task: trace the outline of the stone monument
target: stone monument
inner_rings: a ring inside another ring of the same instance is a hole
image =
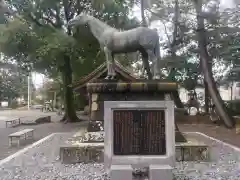
[[[109,79],[113,80],[116,78],[114,54],[125,53],[140,51],[142,55],[142,59],[144,67],[148,75],[148,80],[152,79],[152,74],[149,65],[149,61],[152,61],[153,65],[153,79],[160,79],[160,52],[159,37],[158,33],[155,29],[151,29],[146,27],[139,27],[129,30],[125,31],[121,31],[114,28],[92,16],[85,13],[81,13],[72,19],[68,22],[68,26],[70,27],[82,25],[88,25],[90,30],[99,43],[101,48],[105,54],[107,65],[107,75],[105,79]],[[176,138],[178,142],[187,142],[176,127],[177,138]],[[102,114],[98,116],[103,121],[103,109],[97,110]],[[95,101],[91,103],[93,109],[97,108]],[[91,94],[92,98],[97,100],[97,95],[95,98],[95,94]],[[101,102],[105,101],[105,99]],[[103,105],[100,106],[103,107]]]
[[[136,154],[131,156],[137,156],[140,154],[148,155],[156,152],[156,149],[152,148],[150,143],[144,146],[141,139],[144,138],[153,139],[157,137],[150,134],[152,128],[153,130],[159,134],[159,141],[163,138],[169,141],[166,134],[162,133],[162,129],[148,124],[143,120],[149,118],[149,122],[166,128],[167,124],[163,124],[163,116],[167,120],[163,114],[163,112],[155,112],[154,109],[158,109],[161,107],[146,109],[150,111],[146,112],[141,108],[138,107],[147,106],[153,102],[172,102],[169,95],[177,90],[177,84],[173,82],[166,82],[155,80],[150,81],[148,80],[136,80],[133,82],[121,82],[100,79],[87,84],[87,91],[90,96],[90,102],[92,117],[90,125],[92,121],[102,121],[106,126],[106,118],[105,120],[106,113],[104,112],[105,108],[105,102],[112,101],[116,103],[120,103],[124,102],[125,112],[118,113],[113,116],[116,120],[131,117],[127,124],[118,124],[116,134],[119,138],[121,136],[125,139],[135,139],[130,137],[132,131],[133,136],[142,135],[138,137],[137,146],[134,151],[132,150],[126,149],[126,154]],[[105,142],[104,138],[106,137],[104,131],[108,131],[108,128],[103,130],[97,130],[94,132],[83,132],[83,136],[81,135],[76,139],[68,141],[64,146],[60,147],[60,155],[62,163],[76,163],[83,162],[87,163],[92,162],[103,162],[103,157]],[[176,161],[208,161],[209,159],[208,153],[209,149],[207,145],[180,133],[175,127],[175,138],[176,142],[175,149],[175,153]],[[164,150],[162,145],[158,143],[155,144],[159,156],[163,156],[161,154]],[[140,105],[135,107],[128,107],[128,102]],[[106,169],[110,169],[109,165],[111,161],[106,160]],[[136,108],[145,112],[136,113]],[[136,128],[129,129],[129,125],[133,126],[134,123]],[[127,146],[131,142],[124,141]],[[123,152],[118,149],[117,154]],[[174,125],[171,126],[172,130],[174,130]],[[176,141],[182,139],[187,141]],[[153,118],[157,116],[162,118]],[[135,119],[141,119],[138,121]],[[119,156],[125,156],[124,154]],[[169,165],[168,168],[172,166]]]
[[[93,34],[99,42],[102,50],[104,50],[107,62],[107,75],[105,79],[93,81],[87,84],[87,91],[89,98],[91,112],[93,115],[91,121],[102,121],[104,124],[104,132],[99,133],[101,137],[96,139],[97,134],[86,132],[83,140],[78,144],[77,149],[73,151],[69,148],[65,147],[60,148],[60,152],[62,161],[69,160],[69,157],[73,157],[73,162],[83,162],[92,160],[92,155],[98,154],[99,158],[94,159],[94,161],[101,160],[101,154],[104,154],[105,169],[109,172],[112,180],[132,180],[132,171],[135,172],[134,168],[147,168],[149,169],[147,174],[150,180],[173,180],[172,168],[178,156],[183,157],[181,151],[177,155],[175,152],[175,139],[179,142],[185,143],[186,141],[183,135],[179,132],[177,127],[174,123],[174,104],[171,98],[172,94],[177,92],[178,87],[177,83],[160,81],[160,70],[159,63],[160,57],[159,38],[156,31],[145,27],[141,27],[126,31],[120,31],[93,17],[85,14],[81,14],[69,21],[68,25],[71,26],[87,24]],[[143,64],[150,80],[138,79],[133,82],[120,82],[116,79],[115,69],[114,54],[119,53],[135,52],[140,51],[143,57]],[[148,57],[153,61],[154,69],[154,79],[153,81],[149,66]],[[182,144],[178,147],[183,147],[191,152],[190,145],[186,146]],[[184,162],[185,158],[179,158]]]
[[[164,180],[172,179],[172,173],[171,171],[175,161],[175,136],[174,113],[174,102],[171,100],[166,100],[168,95],[177,88],[176,83],[160,82],[156,80],[143,80],[136,82],[116,82],[105,80],[106,81],[98,82],[88,83],[87,90],[94,98],[92,98],[94,108],[92,110],[98,111],[99,115],[94,117],[99,117],[103,116],[104,122],[105,139],[104,140],[104,161],[106,169],[110,174],[112,180],[122,178],[118,175],[123,173],[126,178],[124,179],[132,179],[132,172],[134,167],[138,166],[150,169],[148,175],[150,179],[155,180],[160,176],[164,178]]]
[[[149,172],[148,176],[150,180],[172,180],[173,176],[171,171],[175,161],[174,111],[174,105],[173,101],[106,101],[104,104],[104,121],[105,119],[104,127],[105,131],[104,152],[104,159],[105,167],[110,173],[110,178],[113,180],[123,179],[128,180],[132,180],[132,172],[134,166],[141,167],[145,167],[149,168]]]

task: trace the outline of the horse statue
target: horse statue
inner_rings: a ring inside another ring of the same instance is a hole
[[[127,53],[139,51],[142,55],[143,64],[149,79],[160,79],[160,69],[159,65],[160,57],[160,52],[159,37],[157,31],[150,29],[146,27],[139,27],[129,30],[125,31],[121,31],[112,27],[92,16],[88,15],[83,12],[72,19],[68,23],[68,27],[83,25],[88,25],[92,33],[99,43],[101,48],[104,52],[106,57],[108,73],[106,79],[114,79],[116,75],[114,68],[114,55],[121,53]],[[148,59],[153,62],[153,78],[151,73]]]

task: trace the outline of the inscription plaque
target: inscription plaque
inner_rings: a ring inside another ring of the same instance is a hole
[[[166,148],[165,125],[165,110],[113,110],[113,135],[114,133],[113,142],[113,151],[114,155],[166,155]]]

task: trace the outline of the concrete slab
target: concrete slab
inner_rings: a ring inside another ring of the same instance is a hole
[[[49,135],[44,138],[43,138],[40,140],[22,149],[15,153],[0,161],[0,166],[1,166],[6,163],[15,158],[23,154],[29,150],[37,146],[43,142],[49,139],[58,133],[53,133]]]
[[[32,125],[46,123],[50,123],[51,121],[51,116],[45,115],[37,115],[33,116],[28,116],[20,118],[21,120],[21,124],[26,125]]]

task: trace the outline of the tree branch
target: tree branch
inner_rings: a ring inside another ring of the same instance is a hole
[[[67,23],[68,23],[71,18],[69,12],[69,4],[70,4],[72,3],[72,0],[69,1],[71,2],[67,3],[69,2],[66,0],[64,0],[63,3],[65,16]],[[67,29],[67,34],[70,35],[71,35],[71,31],[69,27]]]
[[[58,9],[56,5],[55,9],[56,13],[56,23],[59,29],[61,27],[63,23],[62,22],[60,17],[60,13],[59,8]]]
[[[29,13],[28,16],[35,24],[41,27],[43,27],[43,24],[38,21],[33,15],[32,13]]]
[[[55,24],[52,20],[47,17],[42,16],[44,17],[41,18],[51,24],[51,26],[55,27],[56,28],[57,28],[57,24]]]
[[[50,24],[46,25],[47,24],[43,24],[36,19],[36,17],[33,17],[35,16],[31,13],[29,13],[27,14],[31,21],[35,23],[37,26],[42,27],[46,26],[47,27],[54,31],[56,31],[56,28]]]
[[[169,36],[167,32],[167,28],[165,23],[162,21],[161,21],[164,27],[164,30],[168,40],[169,46],[171,45],[170,37]]]
[[[69,10],[69,5],[72,1],[73,0],[69,0],[71,1],[69,2],[66,0],[63,1],[64,11],[65,17],[68,23],[69,19],[70,21]]]

